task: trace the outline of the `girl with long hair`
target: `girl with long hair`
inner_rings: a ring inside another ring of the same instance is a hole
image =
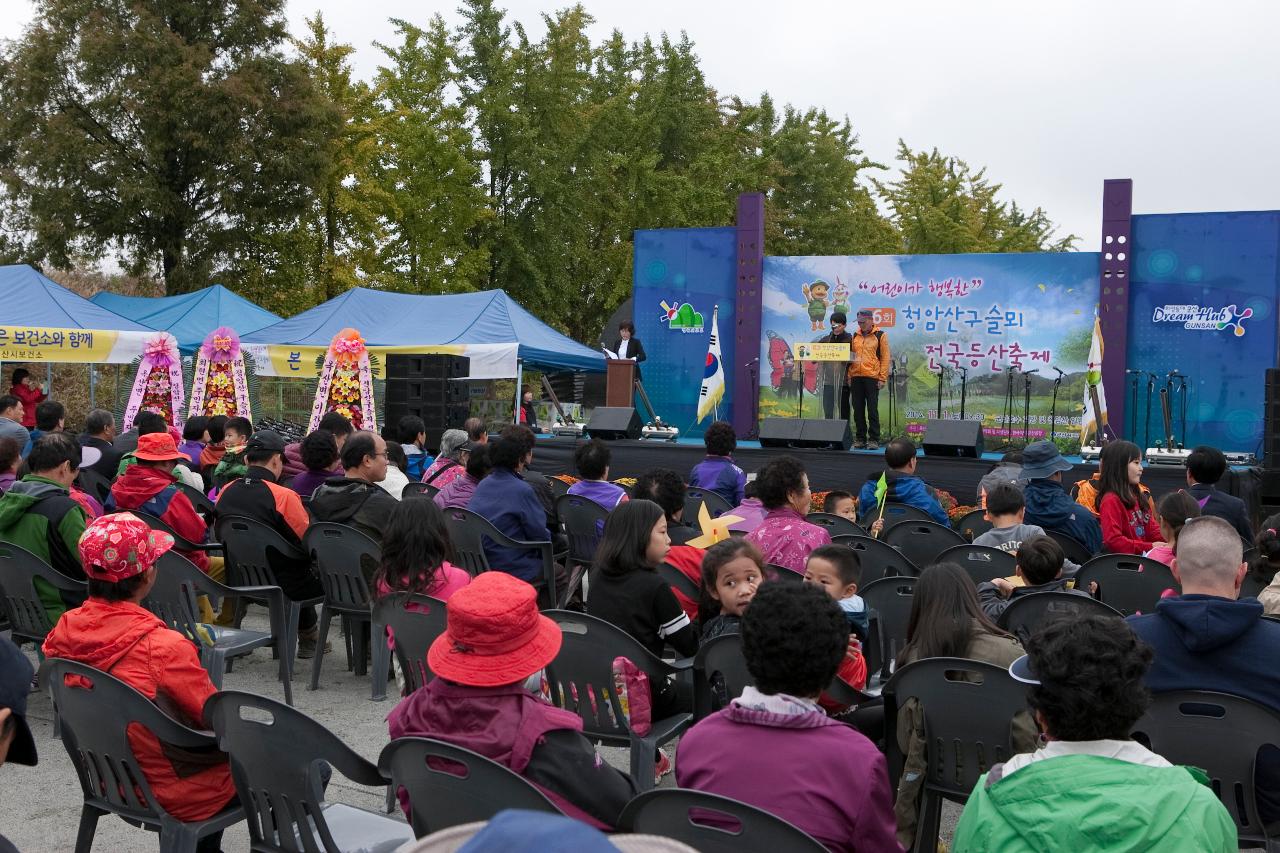
[[[1168,546],[1160,533],[1159,519],[1151,500],[1139,487],[1142,471],[1141,452],[1135,444],[1127,441],[1113,441],[1104,447],[1099,460],[1100,470],[1096,505],[1101,526],[1104,551],[1125,554],[1144,554],[1155,546]]]
[[[445,601],[456,591],[470,583],[470,575],[463,569],[451,564],[453,553],[443,513],[432,501],[423,497],[413,497],[399,502],[390,514],[381,542],[381,562],[375,575],[375,594],[380,598],[395,592],[427,595]]]

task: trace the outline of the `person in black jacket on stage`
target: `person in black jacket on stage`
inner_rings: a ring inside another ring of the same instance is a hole
[[[636,338],[634,324],[630,321],[624,321],[619,324],[618,330],[619,336],[612,349],[617,353],[619,358],[632,358],[636,363],[636,377],[640,379],[641,373],[640,364],[646,360],[646,354],[640,339]]]

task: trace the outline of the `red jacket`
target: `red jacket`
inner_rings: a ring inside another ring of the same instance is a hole
[[[89,598],[83,605],[64,614],[46,638],[43,649],[46,656],[75,660],[102,670],[132,686],[184,725],[203,730],[203,705],[216,691],[200,662],[194,644],[165,625],[159,618],[136,604]],[[182,776],[166,756],[159,740],[140,725],[129,729],[129,741],[141,769],[161,806],[180,821],[205,820],[222,810],[235,795],[229,765],[225,759]]]
[[[10,394],[22,401],[24,409],[23,417],[21,422],[23,426],[30,430],[35,427],[36,410],[37,405],[49,396],[40,390],[31,388],[24,383],[18,383],[11,387]]]
[[[176,485],[176,477],[158,469],[135,464],[127,467],[123,475],[112,484],[108,505],[111,510],[139,510],[160,518],[179,535],[192,542],[204,542],[207,534],[206,524],[186,495]],[[204,572],[208,572],[208,557],[204,551],[180,551],[183,555]]]
[[[1100,502],[1099,513],[1104,551],[1123,554],[1144,554],[1155,543],[1163,540],[1159,524],[1159,519],[1148,497],[1142,496],[1136,505],[1126,506],[1115,493],[1106,493]]]
[[[702,583],[701,566],[705,551],[689,545],[672,545],[664,562],[679,570],[701,589]],[[697,621],[699,612],[699,600],[687,598],[677,587],[671,587],[677,601],[691,621]]]

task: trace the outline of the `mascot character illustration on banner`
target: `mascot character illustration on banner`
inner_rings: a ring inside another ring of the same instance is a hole
[[[832,292],[832,313],[843,313],[847,316],[851,314],[850,301],[850,289],[838,277],[836,286]]]
[[[342,330],[332,339],[327,352],[319,364],[319,379],[309,425],[308,432],[316,431],[323,416],[331,410],[344,415],[356,430],[377,431],[371,358],[364,341],[356,329],[347,328]]]
[[[256,382],[252,357],[241,349],[239,336],[229,327],[218,327],[206,337],[197,354],[190,398],[189,416],[207,416],[244,417],[253,420],[252,398],[256,395]]]
[[[136,373],[120,419],[122,433],[132,429],[138,415],[143,412],[152,412],[163,417],[170,426],[181,427],[185,397],[181,358],[176,339],[168,332],[161,332],[145,343],[142,357],[135,361]]]
[[[824,327],[828,302],[829,285],[825,281],[817,280],[810,284],[801,286],[801,291],[807,303],[807,310],[811,325],[811,330],[820,330]]]

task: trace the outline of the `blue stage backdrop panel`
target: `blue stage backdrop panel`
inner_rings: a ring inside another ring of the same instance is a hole
[[[1077,448],[1087,359],[1098,298],[1098,253],[1031,253],[1019,254],[817,257],[767,257],[764,267],[759,417],[796,417],[800,412],[802,390],[804,417],[823,417],[821,370],[796,373],[792,357],[797,343],[817,340],[827,333],[833,311],[847,311],[850,331],[856,333],[855,312],[863,307],[874,310],[889,339],[896,370],[892,434],[888,387],[880,392],[881,439],[905,433],[919,440],[926,420],[937,416],[938,374],[945,367],[942,417],[959,418],[961,367],[968,371],[966,419],[982,420],[988,447],[998,447],[1007,431],[1020,440],[1024,431],[1024,379],[1016,377],[1012,429],[1006,431],[1002,414],[1007,386],[1006,365],[1032,372],[1029,439],[1049,437],[1054,366],[1067,375],[1059,390],[1055,436],[1066,450]]]
[[[1264,370],[1276,365],[1276,307],[1280,234],[1280,211],[1143,215],[1133,216],[1133,261],[1127,362],[1130,368],[1158,374],[1161,388],[1169,371],[1178,370],[1188,375],[1186,446],[1207,443],[1229,450],[1259,452],[1263,432]],[[1138,421],[1129,413],[1130,437],[1145,438],[1145,381],[1140,385]],[[1153,444],[1164,430],[1158,396],[1152,402],[1151,439]],[[1126,251],[1124,246],[1103,246],[1104,251]]]
[[[736,231],[733,227],[711,228],[636,230],[634,238],[634,323],[648,358],[642,366],[643,384],[658,414],[686,435],[701,435],[714,418],[714,414],[696,425],[696,414],[702,380],[707,369],[709,343],[714,309],[718,306],[721,355],[727,388],[719,407],[720,420],[730,420],[734,357]],[[608,344],[612,346],[615,330],[607,330]]]

